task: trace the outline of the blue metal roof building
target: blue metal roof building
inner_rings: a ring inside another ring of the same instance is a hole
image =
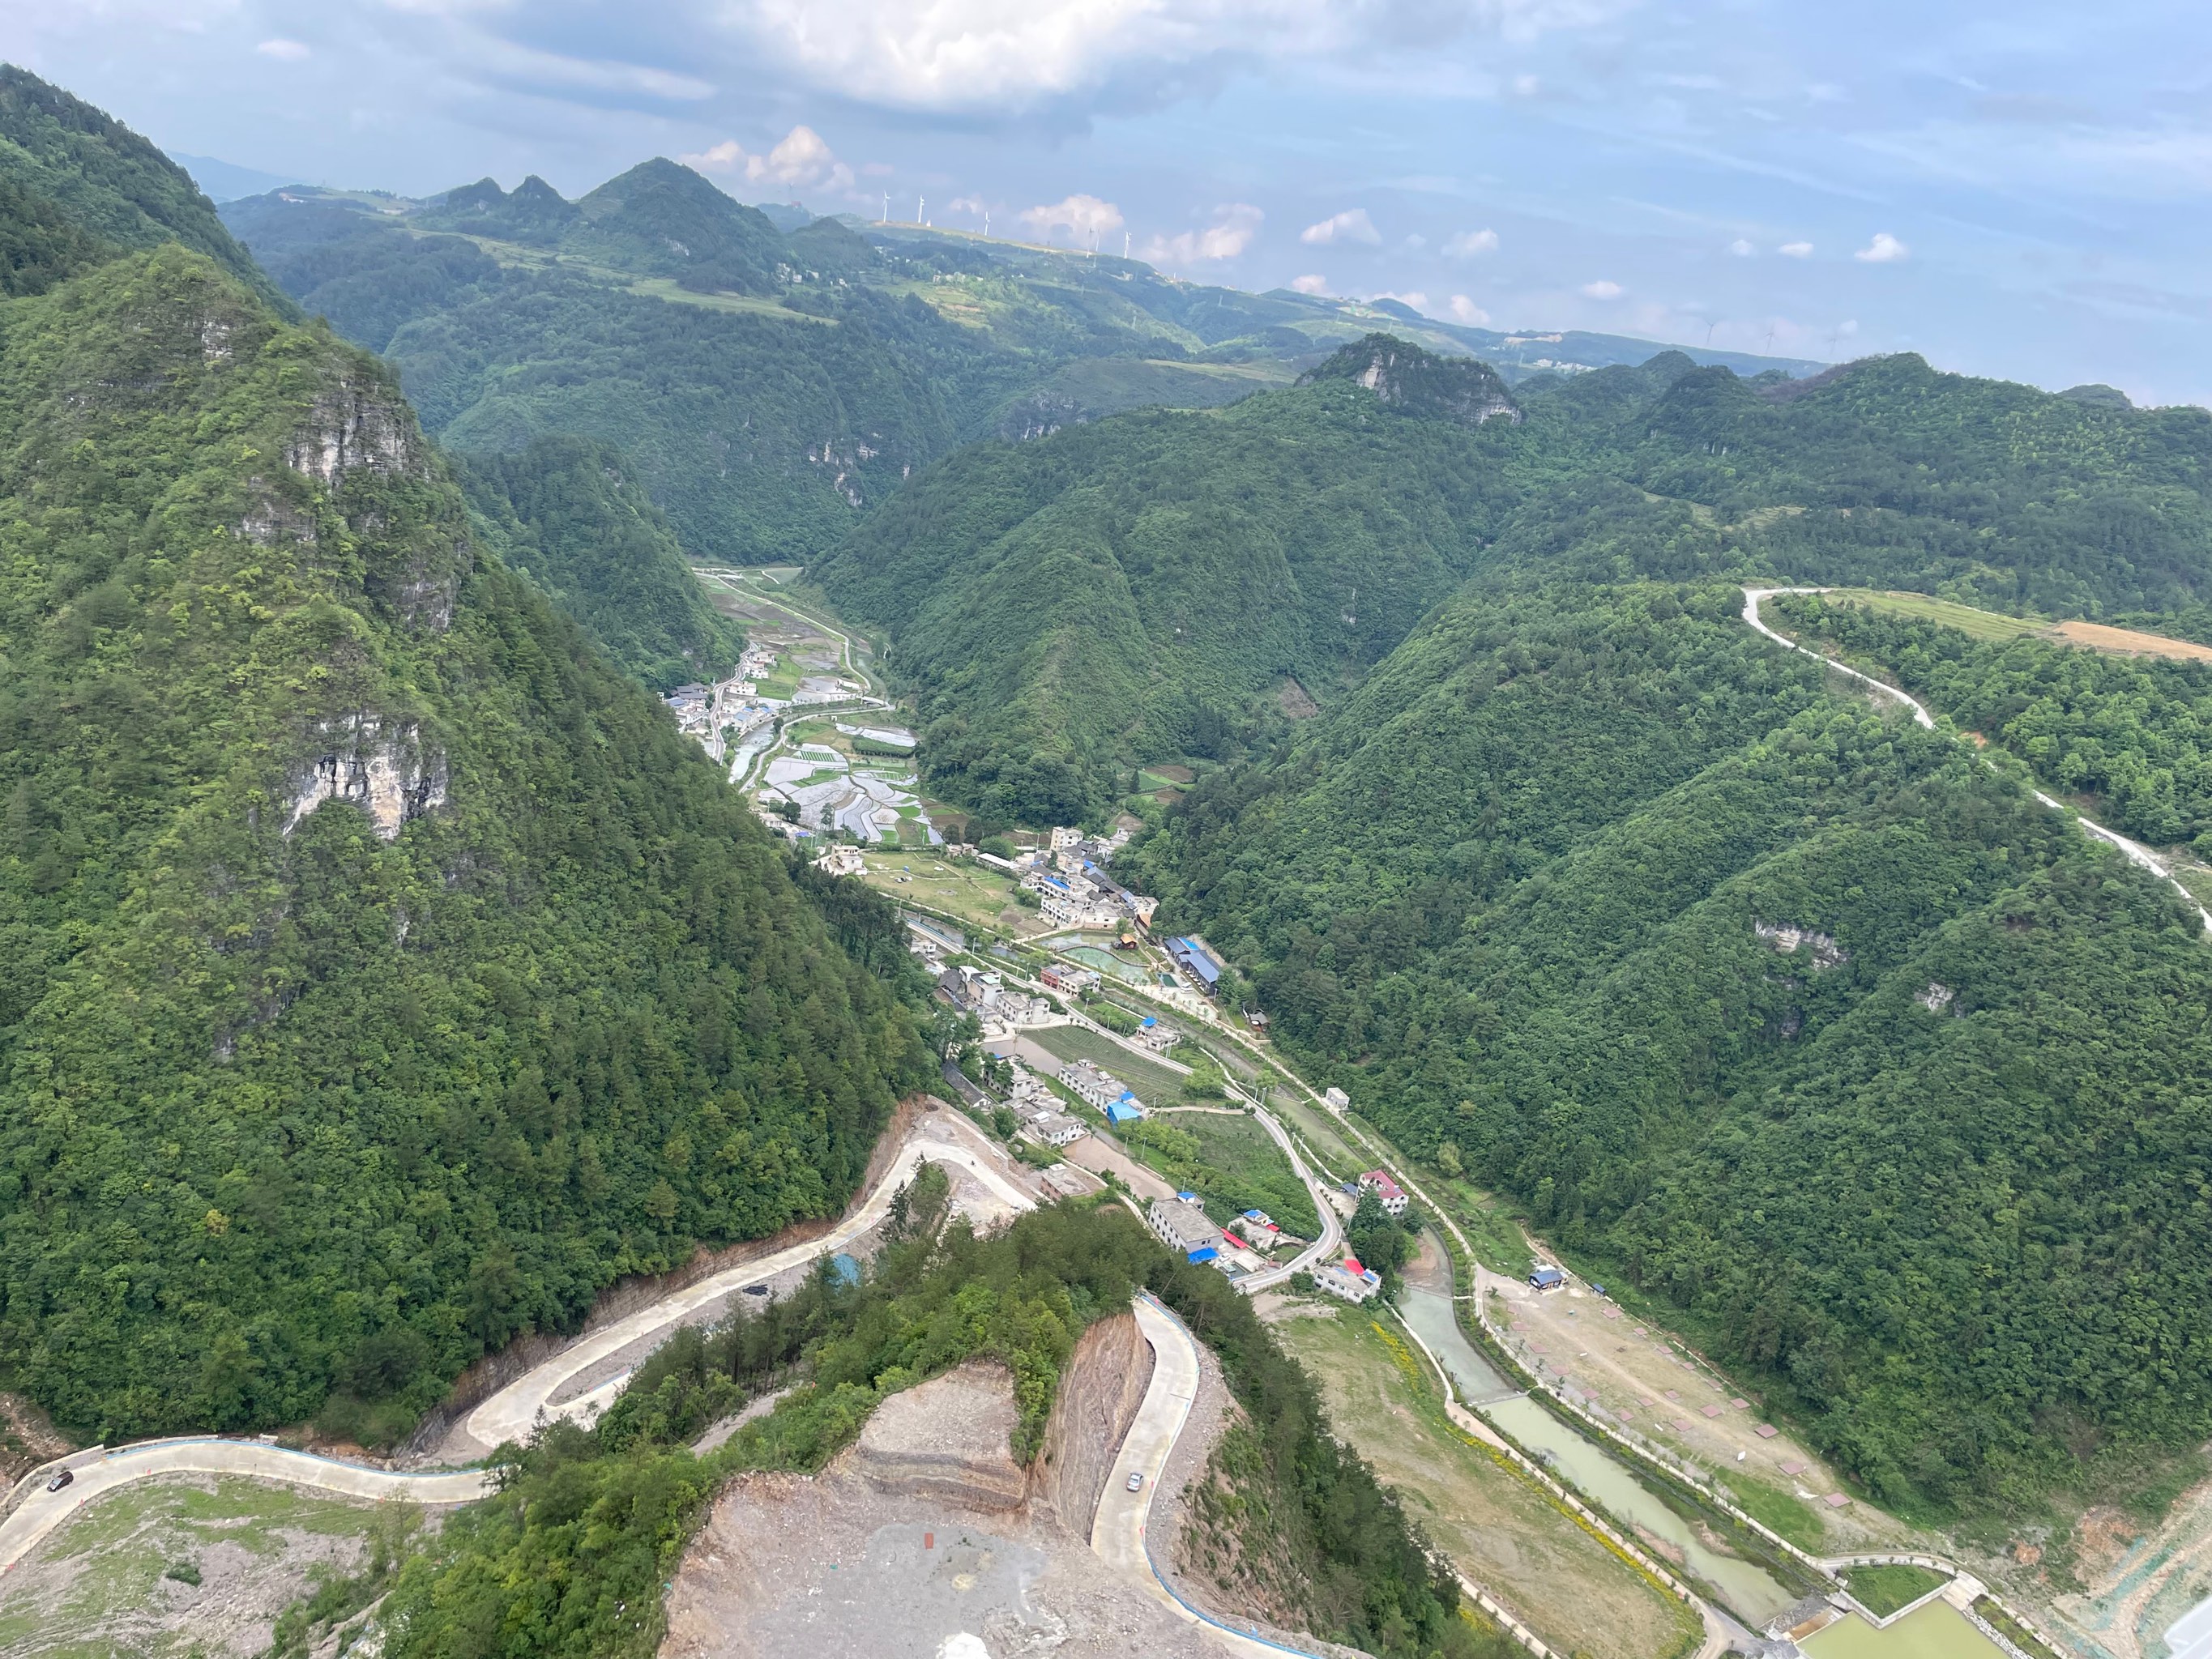
[[[1210,995],[1216,990],[1222,971],[1221,965],[1192,939],[1186,937],[1170,939],[1166,946],[1172,959],[1200,982],[1202,988]]]

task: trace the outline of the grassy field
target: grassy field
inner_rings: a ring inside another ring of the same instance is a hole
[[[1853,1597],[1880,1618],[1890,1615],[1948,1582],[1948,1576],[1924,1567],[1905,1564],[1862,1566],[1850,1569],[1845,1582]]]
[[[684,289],[671,278],[636,278],[629,283],[629,292],[637,295],[724,312],[760,316],[796,323],[837,326],[840,319],[796,312],[769,300],[724,292],[703,293]]]
[[[1828,1547],[1827,1529],[1819,1511],[1793,1494],[1736,1469],[1728,1469],[1718,1477],[1718,1483],[1726,1488],[1740,1509],[1794,1545],[1814,1553],[1822,1553]]]
[[[1020,923],[1035,924],[1038,914],[1013,905],[1014,881],[1001,873],[970,861],[953,861],[921,846],[903,845],[896,850],[875,848],[864,849],[867,884],[896,898],[910,898],[951,916],[965,927],[1005,930]],[[898,881],[902,875],[912,875],[910,884]]]
[[[1051,1026],[1029,1034],[1041,1045],[1066,1061],[1089,1060],[1125,1082],[1146,1103],[1170,1103],[1181,1098],[1183,1076],[1149,1060],[1097,1032],[1078,1026]]]
[[[1858,604],[1875,611],[1933,623],[1959,629],[1978,640],[2000,641],[2045,631],[2050,625],[2043,620],[2008,616],[1923,594],[1868,590],[1837,590],[1824,596],[1830,601]]]
[[[375,1508],[239,1478],[182,1477],[135,1485],[103,1496],[64,1525],[0,1587],[0,1651],[17,1659],[106,1659],[118,1655],[189,1656],[261,1651],[276,1617],[312,1586],[314,1570],[344,1571],[360,1554],[379,1513]]]
[[[1218,1224],[1249,1208],[1263,1209],[1288,1231],[1308,1239],[1317,1237],[1321,1222],[1310,1196],[1282,1152],[1255,1120],[1241,1113],[1181,1112],[1152,1118],[1115,1132],[1131,1156],[1177,1187],[1194,1189],[1207,1200],[1206,1212]]]
[[[1500,1457],[1461,1434],[1447,1419],[1433,1373],[1401,1338],[1386,1334],[1361,1310],[1346,1310],[1325,1317],[1286,1319],[1274,1327],[1282,1341],[1322,1384],[1334,1430],[1357,1449],[1447,1556],[1558,1651],[1601,1659],[1676,1659],[1693,1650],[1701,1633],[1695,1618]]]

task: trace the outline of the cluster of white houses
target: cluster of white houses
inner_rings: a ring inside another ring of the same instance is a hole
[[[1089,1132],[1081,1121],[1062,1110],[1060,1100],[1043,1082],[1018,1060],[1011,1061],[1014,1079],[1008,1103],[1036,1139],[1058,1149],[1082,1138]]]
[[[1172,1199],[1154,1200],[1146,1214],[1149,1228],[1162,1243],[1192,1262],[1211,1264],[1233,1278],[1266,1267],[1269,1252],[1279,1245],[1304,1243],[1287,1235],[1261,1211],[1249,1209],[1232,1219],[1226,1229],[1215,1225],[1205,1213],[1197,1194],[1182,1190]],[[1379,1279],[1349,1299],[1362,1300],[1381,1284]]]

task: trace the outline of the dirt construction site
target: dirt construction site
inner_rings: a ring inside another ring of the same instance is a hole
[[[1139,1654],[1196,1659],[1221,1653],[1212,1635],[1182,1620],[1091,1551],[1088,1534],[1101,1491],[1121,1474],[1115,1456],[1145,1392],[1153,1359],[1132,1317],[1123,1313],[1086,1331],[1058,1395],[1042,1450],[1027,1470],[1013,1461],[1010,1442],[1017,1419],[1009,1374],[993,1362],[973,1362],[894,1397],[873,1415],[858,1441],[818,1475],[762,1474],[738,1479],[719,1500],[674,1581],[662,1659],[760,1659],[799,1652],[880,1655],[888,1659],[1003,1659],[1048,1652],[1078,1659]],[[1152,1510],[1152,1532],[1164,1538],[1178,1526],[1174,1486],[1203,1461],[1214,1434],[1195,1415]]]

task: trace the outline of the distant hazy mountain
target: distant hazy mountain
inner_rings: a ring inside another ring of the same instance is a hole
[[[209,198],[217,204],[253,195],[260,194],[300,180],[213,158],[174,152],[169,158],[185,169]]]

